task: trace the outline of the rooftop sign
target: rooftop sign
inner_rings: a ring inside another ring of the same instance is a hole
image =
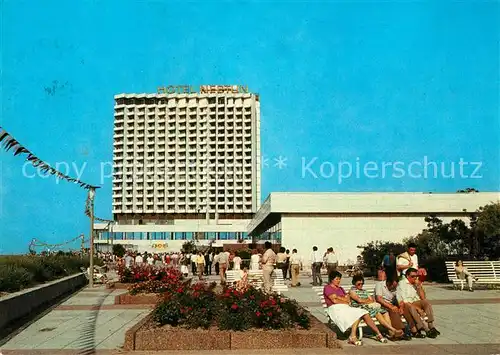
[[[199,86],[199,91],[196,91],[195,87],[188,85],[171,85],[164,87],[158,87],[157,92],[159,94],[190,94],[194,93],[207,94],[224,94],[231,93],[236,94],[249,93],[248,86],[238,85],[203,85]]]

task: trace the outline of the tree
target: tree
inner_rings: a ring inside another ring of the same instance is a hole
[[[124,246],[121,244],[114,244],[112,249],[113,255],[114,255],[121,258],[125,255],[126,251]]]
[[[467,189],[463,189],[457,190],[457,193],[475,193],[480,192],[476,189],[474,188],[465,188]]]
[[[405,250],[405,246],[401,243],[397,243],[384,241],[372,241],[365,245],[359,246],[357,247],[364,250],[360,251],[364,261],[364,265],[368,270],[369,274],[375,274],[377,270],[381,264],[384,256],[389,253],[390,250],[392,250],[396,256],[401,253]]]
[[[182,247],[181,251],[185,254],[191,254],[196,252],[197,250],[196,246],[194,242],[195,241],[186,241],[182,246]]]
[[[479,237],[481,243],[480,245],[480,249],[484,256],[495,259],[500,257],[500,203],[496,202],[479,208],[476,224]]]

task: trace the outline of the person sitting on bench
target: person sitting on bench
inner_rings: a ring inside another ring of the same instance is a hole
[[[364,320],[367,325],[376,333],[376,339],[382,343],[387,343],[387,339],[383,336],[371,318],[368,311],[350,306],[351,298],[340,285],[342,274],[337,271],[332,271],[329,275],[329,284],[325,285],[323,290],[323,294],[327,307],[327,312],[330,318],[342,332],[346,332],[347,329],[351,328],[351,333],[347,343],[358,346],[362,345],[361,341],[357,339],[356,334],[358,326],[361,320]]]
[[[352,280],[353,287],[350,289],[349,295],[351,299],[351,306],[355,307],[359,307],[369,312],[370,318],[376,318],[380,324],[387,329],[391,340],[394,340],[402,337],[404,333],[401,329],[397,329],[392,326],[390,317],[386,309],[382,308],[381,304],[371,297],[366,290],[363,289],[364,279],[362,275],[355,275]]]
[[[418,278],[418,271],[413,268],[408,268],[403,279],[400,280],[397,289],[397,299],[400,305],[405,311],[404,315],[411,329],[412,336],[421,338],[426,336],[430,338],[436,338],[440,333],[434,326],[434,322],[433,309],[430,303],[425,298],[425,292]],[[428,327],[422,319],[422,317],[426,314]],[[425,329],[425,335],[421,332]]]
[[[455,265],[455,269],[456,275],[459,280],[467,280],[468,287],[470,292],[473,292],[473,281],[477,281],[478,279],[471,274],[468,270],[463,264],[462,260],[458,260]],[[461,289],[463,290],[463,283]]]

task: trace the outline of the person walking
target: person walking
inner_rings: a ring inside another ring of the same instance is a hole
[[[220,270],[219,269],[219,262],[220,252],[216,252],[218,253],[215,255],[214,254],[213,262],[216,275],[219,275]]]
[[[321,269],[323,262],[322,258],[318,250],[317,246],[314,246],[310,258],[311,266],[312,270],[313,286],[320,286],[323,284],[321,276]]]
[[[265,244],[265,251],[262,257],[263,271],[263,283],[264,291],[268,293],[272,293],[272,284],[271,275],[274,269],[274,265],[276,264],[276,255],[272,248],[272,244],[268,240]]]
[[[200,280],[202,280],[205,267],[205,258],[202,252],[200,251],[199,251],[195,259],[195,260],[197,267],[197,271],[199,279]]]
[[[283,277],[284,281],[286,278],[286,259],[287,257],[285,253],[286,249],[287,248],[281,247],[280,248],[280,249],[276,256],[276,268],[280,270],[281,270]]]
[[[334,251],[333,247],[331,247],[327,249],[327,253],[325,256],[325,263],[329,274],[333,271],[337,271],[338,261],[338,259]]]
[[[241,268],[241,264],[242,260],[238,253],[236,251],[235,256],[233,259],[233,270],[240,270]]]
[[[289,261],[290,261],[291,281],[291,287],[296,287],[301,285],[299,281],[298,282],[300,271],[303,268],[301,256],[297,254],[297,249],[293,249]]]
[[[211,274],[211,264],[210,255],[211,255],[209,251],[206,251],[204,255],[205,261],[205,268],[204,272],[205,276],[208,276],[209,274],[209,268]]]
[[[226,282],[226,271],[228,266],[229,260],[229,253],[224,251],[223,251],[217,256],[219,256],[218,260],[219,264],[219,272],[221,285],[224,285]]]
[[[286,255],[285,265],[284,276],[284,280],[291,280],[291,275],[290,260],[291,254],[290,256],[290,251],[288,248],[285,253]]]
[[[392,248],[388,252],[384,257],[382,262],[382,266],[385,273],[385,279],[390,280],[396,280],[397,278],[396,261],[396,257]]]
[[[259,270],[260,268],[260,264],[261,256],[256,249],[253,249],[250,261],[250,270]]]

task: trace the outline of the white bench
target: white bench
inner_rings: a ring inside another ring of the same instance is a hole
[[[500,284],[500,261],[464,261],[463,265],[474,277],[478,279],[475,283],[478,284],[488,285],[491,284]],[[465,284],[466,284],[467,280],[458,278],[455,271],[455,261],[445,261],[446,266],[448,278],[453,284],[454,288],[458,288],[459,284],[461,289],[463,289]]]
[[[334,323],[330,318],[327,311],[327,306],[323,293],[323,287],[316,286],[312,288],[317,294],[319,298],[325,312],[328,322],[328,324],[334,324]],[[367,326],[365,322],[362,319],[358,326],[359,337],[360,341],[363,337],[363,327]],[[364,289],[367,290],[369,295],[375,299],[374,290],[374,284],[372,288],[365,287]],[[376,325],[380,325],[380,324],[376,318],[372,317],[372,319]],[[403,323],[406,323],[406,319],[402,316],[401,315],[401,319]],[[427,320],[426,316],[423,320]],[[348,292],[348,290],[345,291]]]
[[[281,271],[282,270],[275,270],[271,276],[273,281],[273,286],[272,290],[280,294],[284,292],[288,291],[288,287],[284,283],[283,277]],[[248,282],[256,288],[259,289],[263,286],[263,270],[248,270]],[[232,284],[237,281],[241,280],[240,271],[238,270],[227,270],[226,273],[226,281],[228,284]]]
[[[102,268],[94,267],[94,276],[93,274],[94,283],[100,283],[104,284],[107,283],[108,279],[106,274],[102,271]],[[90,268],[86,268],[82,267],[80,269],[87,279],[88,281],[90,277]]]
[[[273,285],[272,290],[277,293],[280,294],[283,292],[287,292],[289,290],[284,281],[282,270],[278,269],[274,269],[273,273],[272,273],[271,277],[273,281]]]

